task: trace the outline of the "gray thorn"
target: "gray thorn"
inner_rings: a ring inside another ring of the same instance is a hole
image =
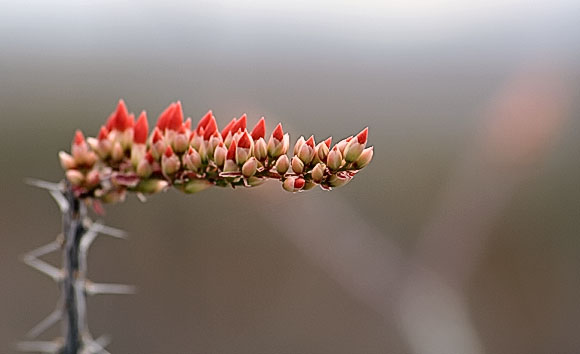
[[[119,295],[125,295],[134,294],[136,291],[136,287],[131,285],[123,284],[117,284],[97,283],[87,282],[85,285],[85,290],[88,295],[100,295],[104,294]]]
[[[29,338],[35,338],[45,331],[57,322],[62,318],[62,313],[61,309],[56,309],[44,319],[31,329],[26,335]]]
[[[43,189],[55,191],[63,191],[63,187],[62,183],[54,183],[32,178],[25,178],[25,183],[29,185]]]
[[[51,353],[58,353],[62,349],[62,345],[57,341],[32,341],[28,342],[21,342],[17,344],[17,349],[22,352]]]
[[[61,191],[57,191],[51,190],[49,192],[50,194],[56,202],[58,206],[62,213],[66,213],[70,207],[69,203]]]
[[[119,238],[123,239],[127,238],[127,234],[125,231],[105,225],[99,222],[94,222],[90,227],[90,228],[99,233],[117,238]]]
[[[54,281],[59,282],[62,278],[62,271],[46,262],[42,261],[38,257],[52,252],[60,249],[60,244],[56,241],[36,249],[23,256],[23,262],[42,273],[47,275],[53,279]]]

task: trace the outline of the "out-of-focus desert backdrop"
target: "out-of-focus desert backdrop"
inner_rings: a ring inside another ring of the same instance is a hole
[[[90,253],[90,277],[96,281],[132,283],[138,287],[137,295],[90,298],[89,313],[93,335],[112,334],[111,353],[167,353],[330,354],[579,353],[580,349],[580,26],[580,5],[573,1],[422,1],[298,2],[287,4],[264,1],[239,2],[61,1],[4,1],[0,3],[0,353],[11,353],[27,331],[55,307],[58,289],[48,278],[26,267],[19,259],[25,252],[53,240],[60,231],[60,214],[47,193],[24,184],[26,176],[57,182],[64,176],[57,159],[58,150],[68,150],[75,128],[93,136],[121,97],[133,112],[147,110],[151,124],[171,101],[182,100],[186,115],[196,120],[211,108],[222,126],[245,111],[251,126],[264,114],[269,134],[279,120],[294,140],[301,135],[340,139],[369,126],[369,142],[376,147],[374,161],[349,184],[333,192],[286,193],[274,182],[253,190],[212,189],[190,197],[171,191],[142,204],[133,195],[125,203],[107,207],[106,223],[130,232],[129,241],[99,238]],[[42,338],[57,336],[57,327]]]

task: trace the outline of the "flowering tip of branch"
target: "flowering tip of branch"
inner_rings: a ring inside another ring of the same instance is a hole
[[[78,145],[77,146],[82,144],[85,142],[85,138],[82,132],[83,131],[77,130],[76,129],[74,139],[73,141],[74,145]]]
[[[330,149],[332,141],[332,137],[328,137],[330,138],[327,138],[324,142],[329,149]]]
[[[240,138],[238,142],[238,147],[242,148],[246,148],[246,149],[251,147],[251,142],[250,137],[247,132],[244,132],[244,133]]]
[[[134,127],[134,142],[138,144],[145,144],[147,139],[148,133],[148,124],[147,120],[146,113],[145,111],[142,111]]]
[[[221,132],[221,135],[224,140],[228,134],[232,129],[236,122],[236,118],[234,117],[223,129]]]
[[[212,135],[217,132],[218,128],[216,120],[214,116],[212,115],[211,117],[204,128],[205,128],[204,135],[204,140],[209,140]]]
[[[233,140],[227,152],[226,159],[229,160],[235,160],[235,156],[237,145],[236,147],[236,142],[237,141]]]
[[[166,150],[165,150],[164,154],[166,157],[170,157],[174,155],[173,148],[172,150],[171,146],[167,146]]]
[[[360,144],[366,144],[368,136],[368,127],[365,128],[365,129],[360,132],[357,136],[357,139]]]
[[[247,121],[247,117],[245,113],[235,122],[231,129],[232,133],[234,133],[238,131],[239,130],[244,131],[246,128]]]
[[[206,126],[211,118],[213,117],[213,113],[212,110],[208,110],[208,111],[201,119],[198,123],[196,130],[198,134],[203,135],[201,132],[205,130]]]
[[[284,132],[283,132],[281,123],[278,123],[272,134],[272,137],[276,138],[278,141],[282,141],[283,140]]]
[[[265,136],[265,119],[266,118],[262,117],[261,118],[258,122],[254,127],[251,133],[251,136],[254,141],[258,140],[260,138],[264,138]]]

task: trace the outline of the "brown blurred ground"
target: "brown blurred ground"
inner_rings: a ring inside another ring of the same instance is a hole
[[[52,240],[59,231],[59,212],[47,194],[22,183],[25,176],[57,181],[62,177],[56,152],[67,148],[76,127],[94,135],[121,96],[135,113],[146,108],[152,121],[170,101],[180,99],[195,121],[211,107],[221,125],[245,111],[252,123],[265,114],[271,130],[275,122],[282,121],[294,140],[300,135],[345,137],[368,125],[376,159],[352,183],[330,194],[319,190],[290,196],[273,183],[254,190],[210,190],[189,198],[170,191],[143,205],[135,199],[107,208],[106,223],[130,231],[129,241],[98,239],[90,255],[90,275],[97,281],[134,283],[140,290],[135,296],[91,298],[89,306],[93,334],[110,333],[113,337],[112,353],[443,353],[459,337],[457,349],[473,346],[486,353],[578,353],[580,317],[580,105],[580,25],[574,20],[579,8],[571,3],[533,19],[483,21],[440,34],[401,19],[393,24],[315,7],[317,16],[289,15],[272,8],[250,15],[223,7],[160,5],[125,2],[99,6],[89,2],[76,5],[0,4],[0,129],[0,236],[0,353],[11,353],[29,328],[53,309],[58,294],[55,285],[18,261],[22,253]],[[440,299],[464,317],[458,322],[437,310]],[[448,289],[438,283],[448,284],[461,301],[446,295],[430,297],[430,289]]]

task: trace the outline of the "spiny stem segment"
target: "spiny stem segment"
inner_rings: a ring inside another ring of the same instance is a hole
[[[94,340],[89,331],[86,307],[86,296],[98,294],[129,294],[134,292],[134,287],[122,284],[104,284],[94,283],[87,279],[87,263],[88,249],[100,233],[118,238],[126,237],[125,232],[101,224],[97,222],[92,222],[87,215],[87,201],[78,198],[69,182],[64,182],[57,184],[34,180],[28,180],[29,184],[48,190],[57,203],[62,213],[62,232],[55,241],[31,251],[23,257],[24,262],[57,282],[61,288],[61,297],[55,310],[47,317],[30,330],[26,336],[33,340],[59,321],[62,323],[63,336],[52,341],[32,341],[20,343],[18,347],[21,351],[32,352],[65,354],[94,353],[108,353],[104,348],[109,342],[108,336]],[[39,258],[55,251],[62,251],[62,269],[57,268]]]

